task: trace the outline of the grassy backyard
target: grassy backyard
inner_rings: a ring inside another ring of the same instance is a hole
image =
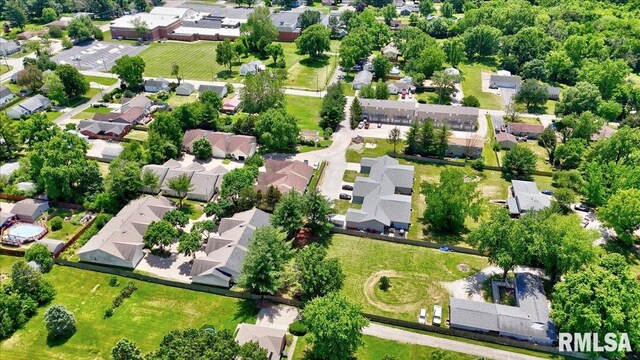
[[[140,55],[146,63],[145,76],[160,76],[170,79],[174,78],[171,74],[171,65],[174,63],[178,64],[186,79],[214,81],[239,81],[243,78],[238,73],[241,64],[258,59],[253,55],[241,58],[232,68],[231,75],[226,67],[216,64],[213,60],[218,42],[202,41],[204,42],[186,43],[178,42],[152,43]],[[312,59],[305,55],[296,54],[296,43],[278,43],[283,47],[285,54],[286,69],[289,75],[285,83],[286,86],[315,90],[318,87],[323,88],[334,73],[337,63],[336,56],[324,56],[317,59]],[[273,60],[266,58],[262,60],[267,66],[271,66]]]
[[[188,96],[183,96],[177,95],[174,93],[167,101],[168,105],[175,107],[185,104],[196,102],[198,98],[197,92],[195,92]]]
[[[101,77],[97,76],[85,75],[85,80],[89,82],[93,82],[106,86],[110,86],[116,83],[117,79],[109,77]]]
[[[462,71],[463,79],[462,83],[463,91],[465,96],[472,95],[478,98],[481,105],[480,107],[484,109],[495,109],[497,110],[502,109],[502,105],[500,97],[492,93],[482,91],[482,73],[495,71],[495,69],[486,65],[476,63],[472,64],[460,64],[458,68]]]
[[[298,119],[298,126],[303,130],[323,131],[319,125],[320,119],[320,112],[322,104],[322,98],[303,96],[285,95],[286,101],[286,109],[288,113]]]
[[[365,138],[365,142],[363,144],[351,145],[348,149],[346,155],[347,162],[360,163],[362,157],[377,157],[393,153],[393,145],[385,139],[369,138]],[[396,147],[396,152],[401,152],[404,146],[404,141],[400,141]]]
[[[125,137],[125,139],[136,140],[142,142],[146,141],[148,137],[148,132],[146,131],[136,130],[134,129],[129,132]]]
[[[174,288],[143,282],[137,282],[138,290],[119,307],[115,311],[111,318],[103,319],[103,313],[111,304],[113,298],[119,293],[127,279],[119,278],[120,286],[116,287],[108,286],[110,275],[57,266],[49,273],[44,276],[54,284],[57,294],[52,304],[62,304],[75,314],[77,326],[77,332],[67,341],[48,341],[42,310],[21,329],[0,344],[0,352],[7,359],[110,359],[110,348],[121,338],[127,338],[135,342],[146,353],[157,348],[163,336],[170,330],[191,327],[200,327],[208,323],[218,329],[234,329],[239,322],[254,323],[256,312],[254,303],[221,296]],[[0,265],[3,270],[10,262],[6,256],[0,256]]]
[[[335,234],[329,241],[328,256],[338,258],[346,276],[342,292],[349,300],[362,306],[364,312],[377,314],[411,321],[415,320],[420,308],[430,309],[436,304],[443,305],[444,312],[443,319],[448,317],[448,294],[440,282],[457,280],[470,275],[489,265],[485,258],[455,253],[446,253],[431,249],[391,243],[344,235]],[[378,288],[378,279],[385,274],[391,281],[391,289],[385,292]],[[461,263],[469,266],[470,271],[465,273],[457,268]]]
[[[85,214],[84,212],[78,213],[67,209],[61,208],[56,208],[57,211],[55,216],[60,217],[63,221],[63,225],[61,229],[56,231],[51,231],[47,234],[48,238],[66,241],[70,239],[82,226],[79,220]],[[53,217],[47,221],[47,227],[51,230],[51,220]],[[71,217],[71,220],[67,221],[64,219],[67,217]],[[53,212],[50,210],[51,214]]]

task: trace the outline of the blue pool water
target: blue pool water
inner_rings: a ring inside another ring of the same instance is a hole
[[[14,236],[24,238],[30,238],[41,234],[44,230],[43,226],[32,224],[18,224],[8,229],[8,234]]]

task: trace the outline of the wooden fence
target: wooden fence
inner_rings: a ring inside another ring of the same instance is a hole
[[[72,238],[67,241],[62,248],[52,255],[56,259],[68,248],[74,244],[95,221],[98,217],[96,216],[88,222],[73,235]]]

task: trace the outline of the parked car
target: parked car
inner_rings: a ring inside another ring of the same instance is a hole
[[[351,185],[346,184],[342,186],[342,190],[346,190],[351,191],[353,190],[353,186]]]
[[[422,308],[420,311],[418,319],[418,323],[420,324],[424,324],[426,323],[426,319],[427,315],[426,309]]]
[[[319,162],[315,162],[312,167],[315,169],[318,169],[319,165]]]
[[[589,212],[590,210],[590,208],[586,205],[581,203],[574,206],[574,208],[575,210],[585,212]]]
[[[433,325],[439,326],[441,325],[442,307],[439,305],[434,305],[433,310]]]
[[[555,193],[551,190],[547,189],[543,189],[541,192],[543,194],[548,195],[552,195]]]
[[[364,123],[362,122],[360,122],[357,127],[359,129],[363,129],[364,127]]]
[[[365,130],[366,129],[369,129],[370,125],[369,121],[368,123],[367,121],[364,125]]]
[[[381,128],[382,124],[380,121],[377,126],[379,128]]]
[[[450,247],[446,246],[442,246],[438,249],[441,251],[445,252],[449,252],[453,251]]]
[[[340,199],[345,200],[351,200],[351,195],[345,193],[341,193],[339,196]]]

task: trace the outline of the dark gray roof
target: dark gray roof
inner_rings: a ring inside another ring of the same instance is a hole
[[[118,134],[122,133],[130,124],[121,123],[109,122],[90,120],[81,120],[78,124],[79,131],[89,131],[94,134],[110,132]]]
[[[199,86],[198,90],[199,94],[201,94],[205,91],[209,90],[214,92],[220,96],[222,97],[222,95],[220,94],[226,93],[226,86],[224,85],[207,85],[203,84]]]
[[[505,75],[503,75],[491,74],[490,78],[490,82],[495,82],[508,83],[518,85],[521,83],[521,77],[517,76],[509,75],[511,76]]]
[[[24,101],[17,106],[19,106],[33,113],[34,112],[50,106],[51,104],[50,100],[42,95],[38,94]]]
[[[0,89],[0,98],[3,98],[13,93],[9,88],[5,86],[1,86]]]
[[[363,70],[361,71],[355,75],[353,82],[355,84],[371,84],[373,78],[373,74],[367,70]]]
[[[535,182],[516,180],[512,180],[512,197],[508,199],[508,205],[512,214],[515,214],[530,211],[537,211],[542,210],[550,206],[551,204],[549,196],[541,193],[540,192]],[[518,212],[516,213],[512,211],[515,210],[514,205],[518,208]]]

